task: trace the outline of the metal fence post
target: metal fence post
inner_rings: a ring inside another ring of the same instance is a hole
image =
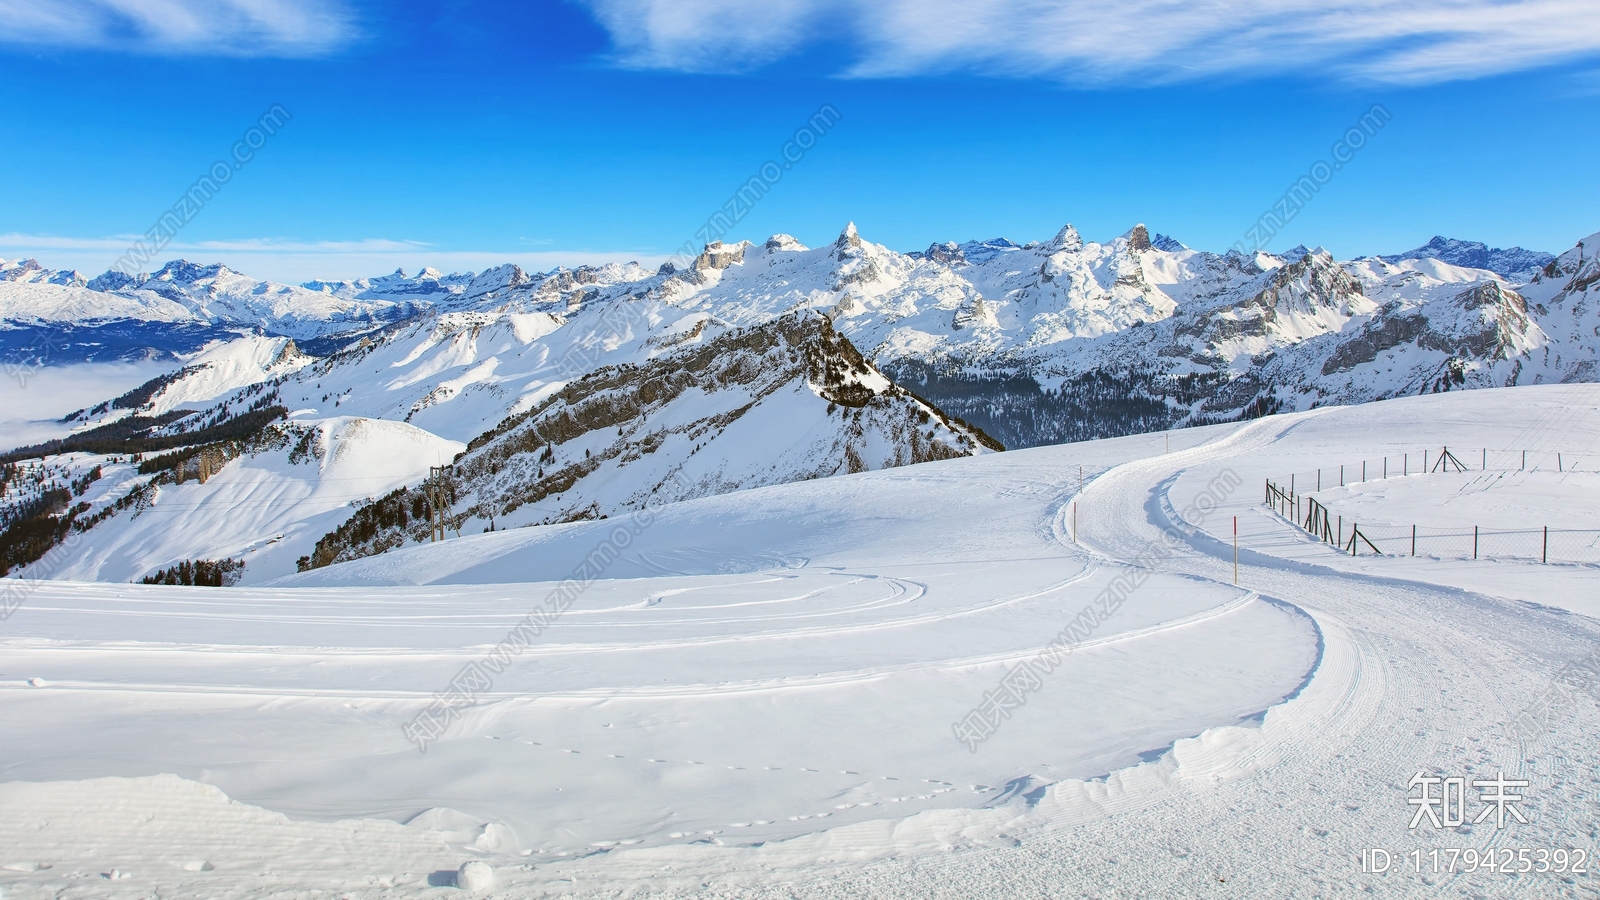
[[[1474,536],[1473,545],[1474,549],[1473,556],[1474,560],[1478,559],[1479,553],[1479,526],[1474,525]]]
[[[1414,524],[1412,528],[1411,545],[1411,556],[1416,557],[1417,526]]]
[[[1541,564],[1547,564],[1548,556],[1548,526],[1543,526],[1543,544],[1541,558]]]

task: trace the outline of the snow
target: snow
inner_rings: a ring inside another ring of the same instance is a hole
[[[465,447],[406,424],[356,417],[298,418],[296,425],[315,430],[313,458],[291,462],[289,448],[269,450],[230,461],[204,485],[196,481],[158,486],[145,509],[124,509],[90,531],[71,557],[56,567],[48,578],[132,582],[184,560],[238,558],[246,563],[242,584],[249,584],[294,572],[298,558],[311,552],[317,539],[348,517],[352,505],[421,480],[432,466],[446,464]],[[83,498],[95,504],[93,511],[131,489],[136,481],[134,465],[106,465],[104,478]],[[99,464],[99,458],[84,455],[79,469]]]
[[[159,415],[176,409],[191,408],[216,400],[238,389],[260,383],[273,377],[293,373],[313,360],[294,351],[291,340],[256,335],[225,342],[216,342],[184,361],[184,367],[190,371],[154,395],[141,412],[148,415]]]
[[[1444,445],[1593,456],[1600,433],[1600,396],[1587,384],[1441,394],[1268,418],[1161,435],[1002,453],[769,487],[657,507],[639,516],[466,536],[233,590],[33,581],[0,640],[0,699],[8,726],[0,823],[7,897],[101,889],[115,872],[119,889],[171,897],[262,896],[321,891],[427,897],[431,884],[465,883],[467,861],[492,866],[496,896],[616,895],[646,879],[664,896],[1352,895],[1438,896],[1437,878],[1361,873],[1362,847],[1592,846],[1600,711],[1579,695],[1531,736],[1513,725],[1563,665],[1594,648],[1593,567],[1341,555],[1307,539],[1260,502],[1265,478]],[[1487,486],[1481,473],[1418,476],[1326,493],[1330,504],[1382,504],[1401,520],[1485,512],[1582,520],[1594,506],[1592,467],[1550,488],[1543,463],[1521,490]],[[1405,781],[1418,770],[1527,777],[1529,822],[1509,834],[1408,831]],[[950,729],[1117,579],[1138,574],[1141,584],[972,752]],[[569,578],[583,587],[570,608],[497,673],[444,736],[419,754],[399,729]],[[1531,874],[1473,879],[1483,896],[1586,896],[1587,883]],[[580,568],[607,541],[619,552],[597,574]],[[1233,584],[1232,521],[1240,521],[1240,583]]]
[[[1028,375],[1053,388],[1085,373],[1148,369],[1152,386],[1186,375],[1223,376],[1216,390],[1233,404],[1174,411],[1204,422],[1235,414],[1253,401],[1293,410],[1443,389],[1594,380],[1600,364],[1600,306],[1586,297],[1595,258],[1579,245],[1521,285],[1497,273],[1428,257],[1337,262],[1321,250],[1287,258],[1197,252],[1167,238],[1147,245],[1140,227],[1107,241],[1086,240],[1069,224],[1051,240],[1020,245],[1001,239],[948,246],[934,254],[899,254],[846,228],[838,240],[810,250],[784,235],[713,248],[703,266],[665,275],[629,264],[531,274],[507,265],[479,273],[395,275],[297,288],[252,280],[225,267],[174,261],[151,277],[101,277],[80,288],[61,273],[30,269],[26,279],[0,281],[0,318],[22,324],[42,316],[151,317],[261,329],[253,341],[365,334],[363,347],[293,376],[282,386],[286,405],[410,422],[449,439],[466,441],[570,380],[603,365],[639,364],[673,350],[678,339],[706,341],[725,329],[760,324],[799,310],[823,310],[872,362],[885,366],[903,360],[956,365],[971,375]],[[59,296],[6,307],[6,292],[37,290],[96,293],[81,309]],[[1468,309],[1460,298],[1491,284],[1505,291],[1501,310]],[[1350,347],[1367,361],[1341,367]]]

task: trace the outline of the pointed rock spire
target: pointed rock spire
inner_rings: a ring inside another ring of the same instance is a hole
[[[1082,248],[1081,237],[1076,229],[1071,223],[1064,225],[1050,243],[1049,247],[1052,252],[1077,250]]]
[[[854,221],[847,223],[835,244],[836,248],[843,249],[846,247],[860,247],[861,243]]]

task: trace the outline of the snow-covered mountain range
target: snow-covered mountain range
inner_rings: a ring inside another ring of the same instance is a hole
[[[100,521],[170,501],[218,522],[229,505],[305,494],[346,499],[270,527],[211,528],[203,542],[181,527],[127,531],[118,545],[79,552],[61,576],[127,580],[187,558],[263,556],[245,574],[251,580],[430,538],[436,502],[451,530],[547,523],[618,514],[655,498],[677,499],[958,455],[1027,446],[1251,417],[1263,413],[1467,388],[1596,379],[1600,313],[1589,291],[1598,280],[1594,235],[1558,257],[1438,239],[1407,255],[1339,262],[1319,248],[1250,256],[1201,252],[1139,226],[1105,242],[1086,241],[1070,224],[1049,241],[942,243],[908,254],[866,240],[851,226],[817,249],[780,234],[761,242],[712,243],[685,269],[627,264],[530,274],[512,265],[452,276],[434,272],[297,286],[257,282],[223,267],[175,261],[151,276],[85,278],[27,263],[0,264],[0,335],[12,350],[32,335],[37,362],[71,361],[37,336],[89,347],[120,328],[128,347],[155,333],[187,336],[168,347],[175,371],[138,390],[74,414],[79,433],[67,442],[11,455],[18,460],[52,452],[66,469],[9,496],[29,503],[94,468],[124,486],[98,501],[56,498],[53,516]],[[400,434],[383,422],[399,425],[428,452],[397,454],[401,469],[343,491],[285,485],[337,477],[327,455]],[[454,461],[454,468],[424,485],[429,467]],[[229,492],[230,471],[257,473]]]
[[[1506,249],[1490,248],[1480,242],[1464,241],[1437,236],[1422,246],[1400,254],[1381,256],[1387,262],[1399,262],[1409,259],[1436,259],[1456,266],[1489,270],[1510,279],[1527,280],[1554,259],[1553,254],[1516,247]]]

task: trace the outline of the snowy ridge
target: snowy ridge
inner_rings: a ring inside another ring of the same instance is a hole
[[[446,521],[456,533],[615,516],[650,504],[691,499],[738,490],[985,453],[987,438],[908,394],[877,371],[821,315],[798,313],[766,324],[678,342],[676,351],[643,364],[603,368],[574,382],[475,439],[438,486],[451,496]],[[321,542],[302,568],[315,567],[426,540],[428,524],[415,519],[417,492],[400,491],[364,508]]]
[[[311,551],[318,537],[347,518],[352,504],[425,477],[429,467],[447,462],[463,447],[402,423],[352,417],[301,420],[288,427],[277,426],[202,482],[191,477],[183,481],[142,479],[131,464],[104,464],[104,478],[85,499],[90,502],[89,517],[132,492],[138,492],[138,503],[114,513],[85,534],[80,550],[61,566],[55,577],[73,580],[125,582],[135,580],[178,562],[195,559],[239,559],[245,563],[243,584],[251,584],[293,571],[295,559]]]
[[[1389,262],[1423,259],[1435,259],[1461,267],[1487,270],[1508,278],[1526,280],[1555,258],[1552,254],[1516,247],[1505,249],[1491,249],[1481,242],[1463,241],[1435,235],[1427,244],[1401,254],[1386,255],[1379,258]]]

